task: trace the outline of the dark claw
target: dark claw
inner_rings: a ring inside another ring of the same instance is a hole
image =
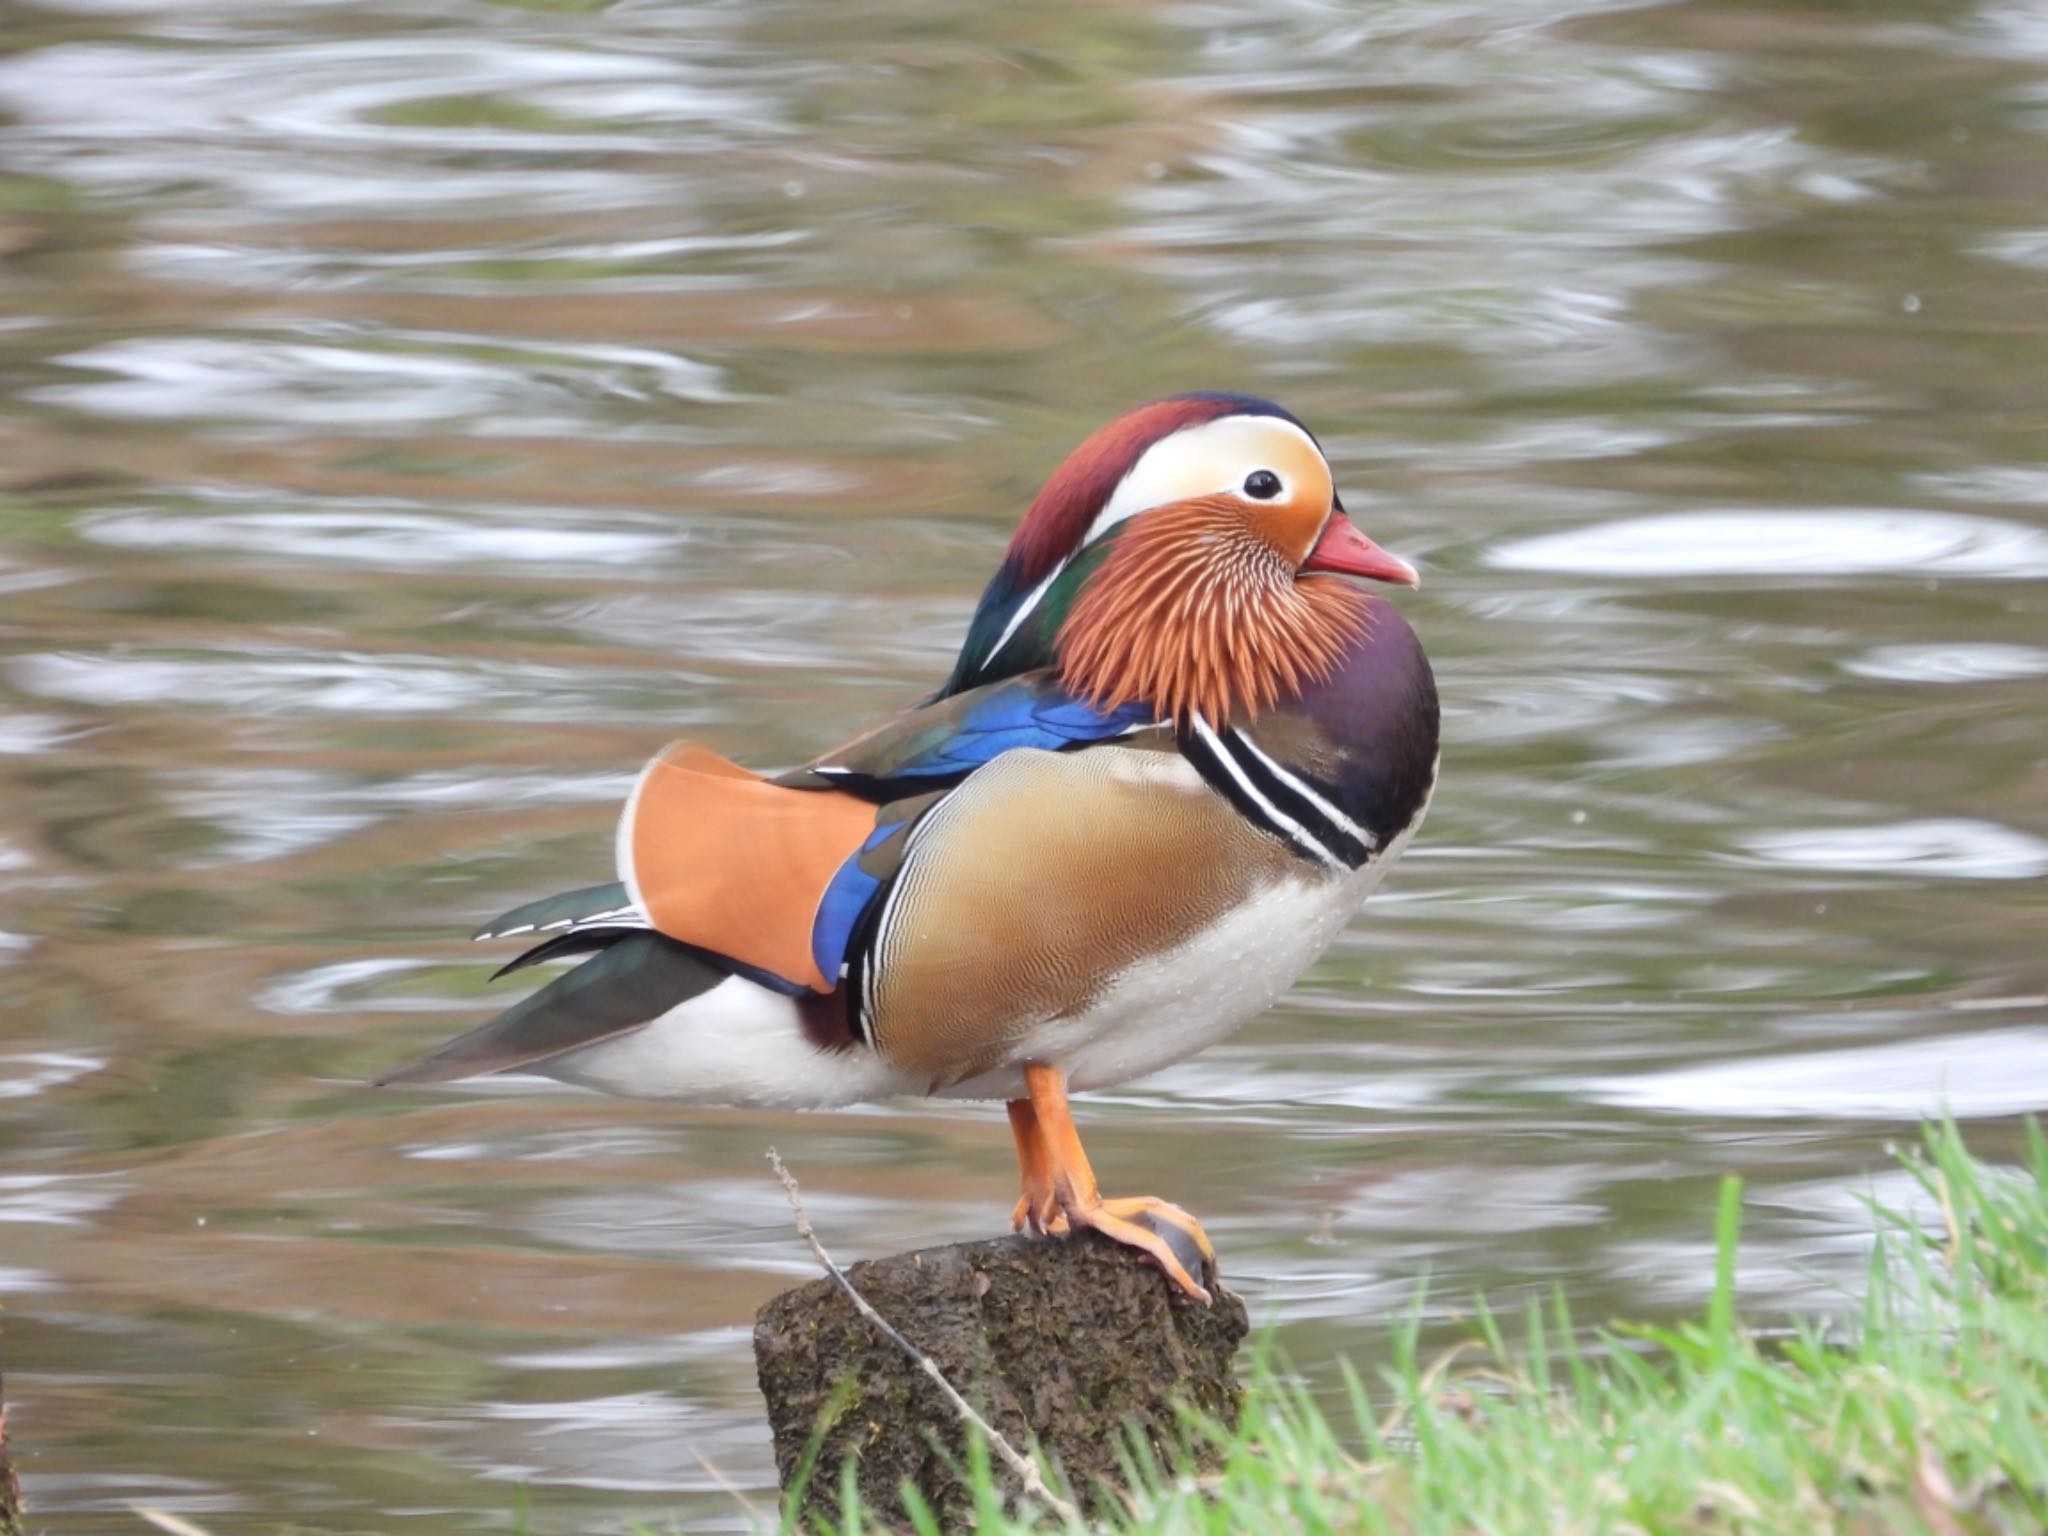
[[[1147,1210],[1134,1213],[1130,1218],[1134,1224],[1144,1227],[1163,1239],[1189,1274],[1199,1276],[1203,1284],[1213,1292],[1219,1282],[1219,1270],[1215,1258],[1208,1254],[1190,1231],[1160,1211]]]

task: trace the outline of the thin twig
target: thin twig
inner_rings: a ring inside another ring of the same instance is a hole
[[[720,1486],[723,1490],[736,1500],[755,1521],[757,1526],[764,1526],[764,1517],[761,1510],[735,1482],[715,1463],[698,1449],[695,1453],[700,1464]]]
[[[794,1215],[797,1232],[862,1317],[900,1349],[937,1386],[962,1421],[976,1429],[1015,1476],[1025,1492],[1041,1501],[1053,1514],[1070,1525],[1079,1523],[1078,1509],[1047,1486],[1035,1461],[1021,1453],[950,1384],[932,1361],[891,1324],[859,1293],[816,1236],[801,1200],[799,1185],[773,1147],[767,1150],[767,1160],[782,1185]]]
[[[1469,1350],[1477,1347],[1477,1340],[1464,1340],[1455,1344],[1434,1359],[1418,1378],[1414,1401],[1419,1404],[1427,1401],[1433,1392],[1436,1383],[1458,1358]],[[1382,1440],[1392,1437],[1410,1411],[1406,1406],[1397,1403],[1382,1420],[1379,1427],[1379,1435]]]

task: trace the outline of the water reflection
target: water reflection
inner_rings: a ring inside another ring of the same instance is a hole
[[[23,1098],[45,1093],[105,1067],[106,1063],[98,1058],[52,1051],[0,1054],[0,1099]]]
[[[2048,873],[2048,841],[2007,827],[1958,817],[1878,826],[1803,829],[1748,834],[1740,841],[1749,852],[1769,862],[1815,869],[1883,875],[1922,873],[1954,878],[1981,879],[2029,879]]]
[[[1946,1112],[1963,1121],[2040,1110],[2042,1076],[2048,1072],[2048,1029],[2003,1030],[1971,1035],[1946,1034],[1882,1045],[1862,1044],[1838,1051],[1780,1054],[1658,1073],[1578,1079],[1576,1089],[1604,1102],[1658,1112],[1710,1117],[1775,1118],[1801,1122],[1829,1118],[1896,1122]]]
[[[241,648],[188,655],[62,652],[25,655],[8,665],[8,680],[21,692],[101,707],[211,708],[228,714],[329,713],[353,717],[381,715],[445,715],[460,710],[533,721],[631,717],[656,689],[654,683],[620,671],[611,674],[508,662],[479,662],[467,666],[424,655],[371,655],[274,647],[267,652]]]
[[[980,1106],[898,1104],[818,1117],[678,1113],[513,1081],[397,1098],[359,1084],[509,994],[463,934],[521,897],[604,877],[615,801],[648,753],[685,732],[760,767],[792,762],[932,683],[1018,510],[1071,441],[1133,399],[1216,384],[1271,393],[1315,424],[1365,525],[1428,570],[1407,608],[1438,662],[1449,722],[1443,792],[1409,863],[1288,1002],[1238,1039],[1085,1107],[1102,1168],[1199,1205],[1238,1285],[1317,1381],[1338,1351],[1371,1361],[1427,1271],[1429,1319],[1563,1291],[1588,1318],[1695,1304],[1719,1177],[1751,1181],[1742,1281],[1758,1313],[1851,1304],[1888,1140],[1946,1101],[1994,1155],[2044,1106],[2039,705],[2048,524],[2040,327],[2048,35],[2026,5],[1896,6],[1874,15],[1693,3],[938,7],[146,4],[77,2],[22,11],[0,70],[5,481],[0,504],[0,1289],[38,1516],[58,1531],[107,1529],[139,1497],[217,1528],[508,1529],[520,1481],[543,1533],[651,1522],[740,1530],[771,1475],[745,1344],[752,1308],[810,1270],[759,1158],[776,1141],[802,1172],[818,1224],[847,1256],[987,1233],[1015,1196],[1000,1116]]]
[[[254,556],[288,564],[337,562],[407,570],[498,565],[599,568],[636,565],[670,556],[684,541],[681,532],[656,526],[591,527],[589,514],[569,509],[497,508],[472,512],[359,502],[276,509],[277,492],[244,492],[232,499],[256,504],[251,509],[213,513],[152,510],[111,513],[82,520],[78,530],[83,537],[123,549]]]
[[[1492,562],[1509,569],[1622,577],[1742,576],[1763,580],[1784,576],[1841,576],[1880,573],[2030,579],[2048,575],[2048,534],[2033,528],[1981,517],[1900,509],[1876,510],[1694,512],[1633,519],[1507,543],[1492,552]]]
[[[265,39],[255,30],[265,13],[220,5],[200,8],[177,30],[176,47],[76,42],[43,47],[0,66],[0,103],[34,132],[17,152],[19,165],[132,197],[198,183],[271,217],[334,217],[347,212],[446,212],[463,204],[486,216],[510,200],[525,213],[638,201],[643,191],[632,173],[545,167],[547,157],[580,158],[600,146],[607,155],[658,158],[674,146],[662,129],[672,124],[726,148],[776,132],[777,102],[742,85],[703,52],[703,35],[689,54],[493,37],[472,25],[465,35],[447,37],[387,16],[388,37],[319,36],[322,7],[304,7],[296,23],[314,36]],[[476,151],[543,161],[516,174],[420,175],[419,171]]]
[[[348,837],[380,824],[420,812],[486,809],[521,810],[560,804],[620,804],[631,790],[635,775],[624,772],[576,777],[542,774],[475,774],[450,771],[417,774],[380,782],[360,783],[342,775],[299,770],[211,772],[166,792],[166,801],[191,822],[209,825],[218,836],[213,845],[180,861],[190,868],[286,858]]]
[[[79,1176],[26,1174],[22,1175],[0,1175],[0,1223],[42,1225],[81,1226],[89,1216],[106,1210],[120,1198],[122,1191],[114,1181]]]
[[[581,401],[650,401],[667,396],[713,403],[726,398],[717,369],[652,349],[599,345],[577,347],[508,343],[508,339],[382,331],[353,346],[252,339],[145,338],[93,347],[55,360],[66,369],[110,376],[95,382],[43,386],[26,393],[32,399],[109,417],[176,420],[218,418],[328,430],[409,433],[466,421],[482,435],[537,435],[573,431],[584,415],[573,408]]]
[[[1893,681],[1950,684],[2019,679],[2048,673],[2048,649],[2016,645],[1955,643],[1951,644],[1878,646],[1845,664],[1850,671],[1863,676]]]

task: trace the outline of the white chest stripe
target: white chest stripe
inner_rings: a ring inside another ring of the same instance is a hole
[[[1339,869],[1347,867],[1341,859],[1297,820],[1287,815],[1255,785],[1252,779],[1204,717],[1196,713],[1192,722],[1196,737],[1230,778],[1244,798],[1252,803],[1270,828],[1328,866]]]
[[[1377,847],[1378,839],[1351,819],[1310,784],[1272,759],[1249,736],[1239,732],[1233,732],[1231,738],[1232,745],[1249,753],[1275,778],[1315,809],[1331,823],[1369,850]]]

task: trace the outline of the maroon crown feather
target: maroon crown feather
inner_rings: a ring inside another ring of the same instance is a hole
[[[1285,414],[1269,404],[1246,396],[1216,393],[1176,396],[1135,408],[1098,429],[1077,446],[1043,486],[1020,523],[1007,551],[1004,568],[1025,589],[1036,584],[1077,548],[1089,527],[1142,454],[1157,441],[1184,428],[1233,414]]]

